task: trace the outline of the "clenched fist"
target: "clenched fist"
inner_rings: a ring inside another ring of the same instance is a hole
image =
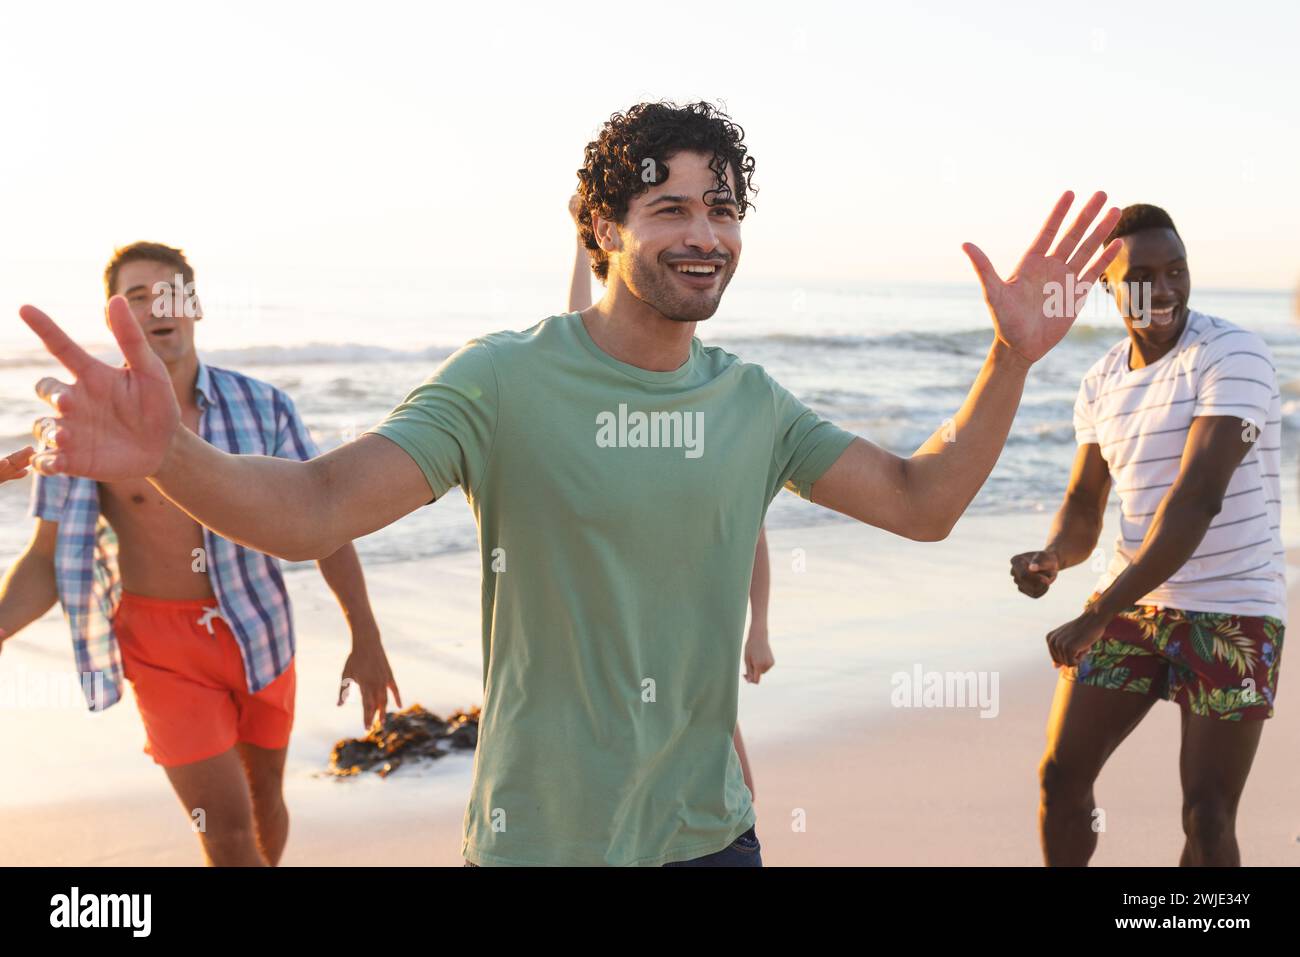
[[[1059,560],[1055,551],[1045,550],[1022,553],[1012,557],[1010,573],[1020,591],[1033,598],[1038,598],[1045,594],[1055,579],[1059,570]]]

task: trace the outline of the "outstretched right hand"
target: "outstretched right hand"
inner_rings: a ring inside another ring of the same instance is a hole
[[[105,481],[147,477],[158,471],[180,423],[180,411],[166,366],[151,350],[125,299],[117,295],[109,301],[109,324],[127,363],[116,368],[92,357],[44,313],[32,306],[22,306],[20,316],[41,339],[47,349],[76,379],[71,385],[50,377],[38,381],[35,392],[58,414],[37,420],[32,431],[42,443],[30,465],[44,475],[67,474]]]
[[[1055,580],[1059,571],[1059,558],[1053,550],[1020,553],[1011,559],[1011,574],[1021,592],[1037,599],[1047,592],[1050,586]]]

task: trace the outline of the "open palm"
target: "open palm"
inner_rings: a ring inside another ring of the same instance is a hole
[[[125,358],[126,366],[113,367],[92,357],[44,313],[32,306],[22,306],[19,314],[52,354],[76,379],[71,385],[50,377],[37,382],[36,391],[57,413],[37,420],[33,431],[42,444],[30,465],[41,474],[65,474],[107,481],[145,477],[157,472],[180,421],[180,412],[165,364],[151,351],[142,329],[122,297],[113,297],[109,304],[109,324]]]
[[[1089,268],[1089,262],[1120,217],[1120,210],[1112,207],[1084,240],[1084,235],[1107,200],[1105,192],[1094,193],[1050,255],[1048,251],[1075,197],[1067,190],[1057,202],[1036,240],[1020,261],[1011,277],[1004,281],[997,274],[986,255],[970,242],[963,246],[980,279],[999,339],[1029,361],[1038,361],[1068,333],[1087,292],[1118,253],[1122,244],[1118,239],[1109,245]]]

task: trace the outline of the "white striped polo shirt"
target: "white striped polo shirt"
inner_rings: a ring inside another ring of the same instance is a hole
[[[1073,413],[1077,444],[1098,444],[1121,502],[1121,523],[1112,560],[1095,587],[1103,591],[1136,557],[1161,502],[1176,479],[1193,417],[1222,415],[1239,419],[1244,433],[1253,427],[1258,439],[1233,474],[1219,511],[1190,559],[1164,583],[1137,602],[1164,607],[1286,619],[1285,563],[1280,531],[1281,404],[1271,352],[1259,335],[1229,322],[1192,311],[1176,346],[1152,365],[1129,369],[1129,338],[1114,345],[1083,377]]]

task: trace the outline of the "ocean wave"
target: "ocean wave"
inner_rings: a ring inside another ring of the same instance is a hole
[[[1030,424],[1016,424],[1009,434],[1006,442],[1007,446],[1034,445],[1075,445],[1076,434],[1072,422],[1055,423],[1051,422]]]
[[[44,350],[32,351],[10,352],[4,355],[0,355],[0,369],[23,369],[49,366],[55,362]]]
[[[421,363],[440,362],[461,346],[430,346],[412,349],[400,349],[354,343],[307,343],[299,345],[267,345],[219,349],[199,349],[199,356],[209,364],[234,367],[268,365],[321,365],[384,361]],[[24,350],[0,355],[0,370],[48,367],[54,361],[44,350]],[[87,347],[87,352],[111,364],[120,363],[120,358],[108,347]]]
[[[718,345],[728,349],[746,347],[789,346],[813,349],[834,349],[887,347],[929,352],[948,352],[987,348],[992,342],[993,327],[986,325],[981,327],[946,331],[909,330],[876,335],[809,335],[785,332],[735,337],[721,337],[706,341],[706,345]],[[1112,342],[1121,339],[1125,331],[1112,325],[1076,324],[1064,340],[1068,344],[1088,344],[1099,341]]]
[[[273,345],[226,349],[200,350],[200,356],[205,361],[217,365],[246,366],[269,365],[318,365],[384,361],[391,362],[440,362],[454,352],[457,347],[431,346],[418,349],[398,349],[355,343],[308,343],[303,345],[283,346]]]
[[[717,345],[730,351],[752,348],[778,347],[817,350],[892,348],[921,352],[972,353],[986,349],[992,340],[992,326],[946,331],[910,330],[874,335],[821,335],[781,332],[755,335],[703,337],[704,345]],[[230,348],[200,349],[199,354],[206,362],[229,366],[346,364],[356,362],[441,362],[462,344],[402,349],[352,342],[312,342],[292,345],[262,345]],[[0,355],[0,369],[17,369],[48,366],[52,360],[42,349],[25,349]],[[1112,326],[1076,324],[1065,341],[1069,344],[1084,344],[1102,340],[1117,340],[1123,333]],[[111,346],[99,345],[87,348],[92,354],[111,362],[116,361]]]
[[[339,378],[331,381],[323,387],[324,394],[332,398],[365,400],[374,398],[372,391],[368,389],[349,378]]]

